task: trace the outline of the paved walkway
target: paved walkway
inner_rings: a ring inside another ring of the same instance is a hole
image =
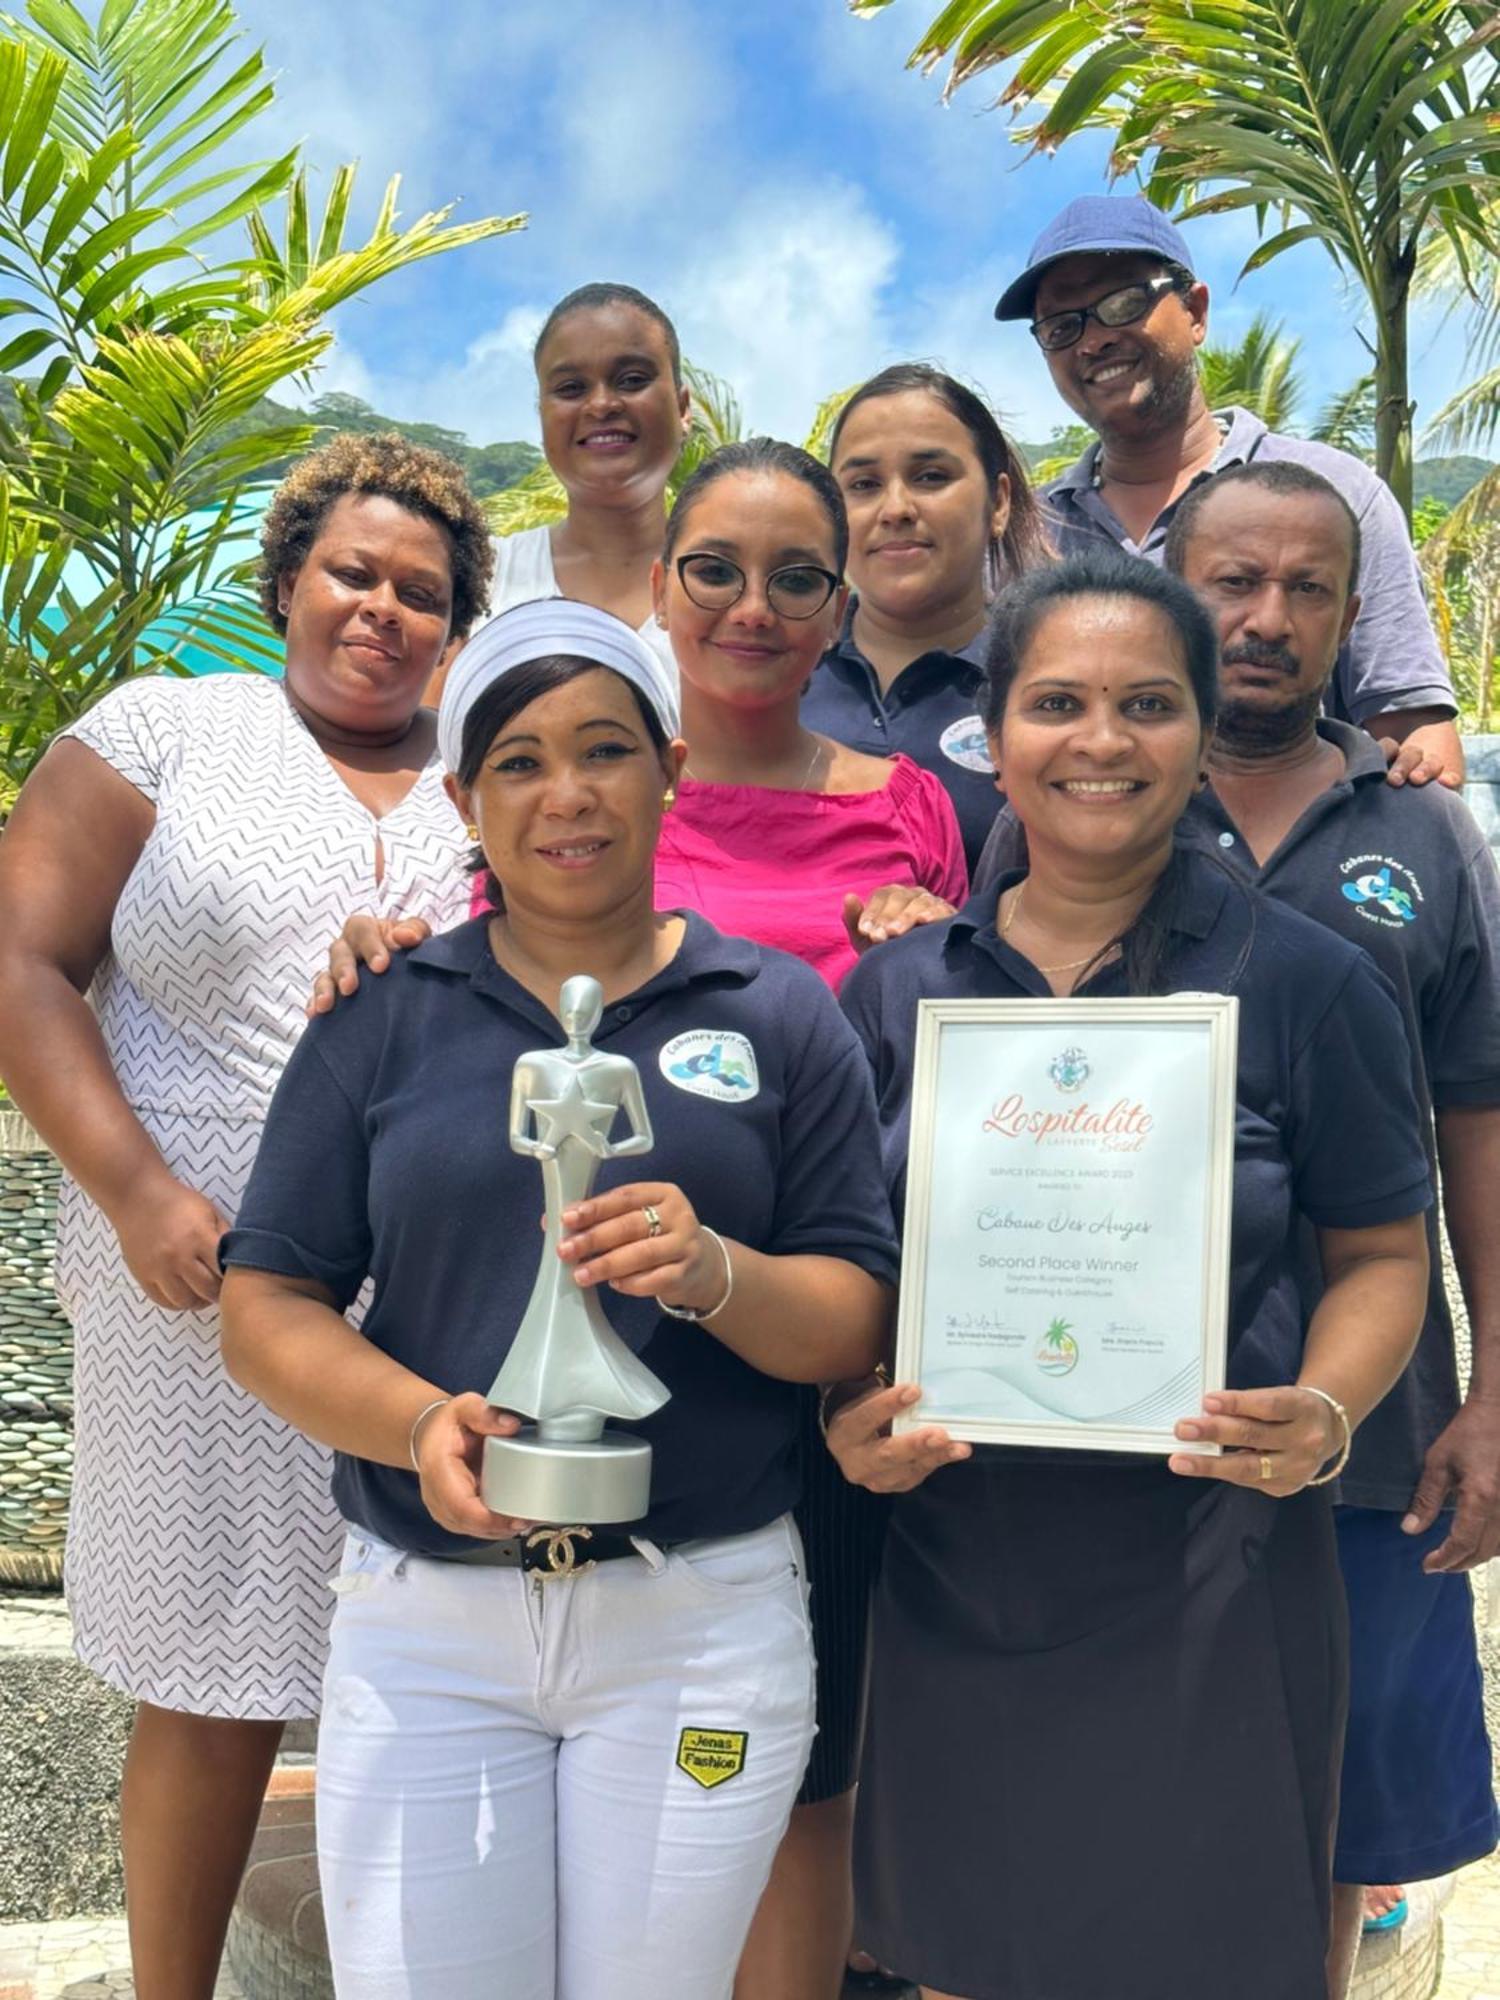
[[[0,1924],[0,2000],[7,1994],[8,1981],[32,1982],[31,2000],[133,2000],[124,1919],[111,1917],[78,1919],[48,1924]],[[1500,1859],[1498,1855],[1458,1876],[1454,1893],[1444,1911],[1444,1971],[1435,2000],[1500,2000]],[[226,1970],[216,1990],[216,2000],[244,2000],[240,1990]]]
[[[1444,1912],[1443,1976],[1435,2000],[1500,2000],[1500,1854],[1464,1871],[1456,1878],[1455,1892]]]
[[[0,2000],[104,2000],[134,2000],[124,1918],[110,1915],[46,1923],[0,1923]],[[1500,2000],[1500,1856],[1496,1855],[1457,1876],[1443,1912],[1443,1972],[1434,2000]],[[0,1643],[47,1651],[67,1649],[70,1634],[65,1610],[59,1598],[0,1598]],[[1476,1577],[1480,1634],[1485,1663],[1490,1724],[1500,1759],[1500,1616],[1492,1627],[1490,1620],[1500,1609],[1500,1573]],[[245,2000],[241,1990],[226,1969],[216,1990],[216,2000]],[[306,1756],[294,1754],[287,1762],[302,1764]]]
[[[134,2000],[124,1917],[92,1917],[42,1924],[0,1924],[0,2000],[16,1985],[25,2000]],[[244,2000],[240,1990],[226,1970],[216,1989],[215,2000]]]

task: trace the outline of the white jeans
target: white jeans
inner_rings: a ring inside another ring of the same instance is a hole
[[[351,1532],[337,1589],[317,1764],[317,1827],[324,1906],[337,1992],[346,2000],[723,2000],[804,1769],[813,1733],[813,1664],[800,1545],[789,1517],[754,1533],[613,1561],[569,1579],[413,1557]]]

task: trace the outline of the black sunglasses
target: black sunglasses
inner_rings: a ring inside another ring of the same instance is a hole
[[[1090,306],[1058,312],[1031,323],[1029,331],[1045,352],[1059,352],[1077,343],[1090,319],[1110,329],[1135,323],[1147,316],[1165,294],[1183,289],[1181,280],[1168,274],[1162,274],[1154,278],[1122,287],[1105,295]]]
[[[764,580],[768,605],[779,616],[794,620],[812,617],[827,604],[841,582],[838,574],[812,564],[790,564],[775,569]],[[675,568],[687,596],[700,608],[718,611],[727,610],[742,597],[748,584],[745,570],[727,557],[705,552],[689,553],[677,558]]]

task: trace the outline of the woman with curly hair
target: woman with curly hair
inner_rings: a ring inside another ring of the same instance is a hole
[[[59,1288],[75,1329],[77,1458],[66,1577],[79,1657],[138,1703],[121,1802],[135,1985],[154,2000],[206,2000],[283,1724],[315,1713],[341,1531],[325,1451],[236,1387],[219,1362],[217,1240],[233,1220],[269,1101],[303,1023],[302,999],[330,932],[358,905],[422,912],[438,929],[466,914],[465,835],[443,791],[433,714],[418,705],[433,667],[487,601],[492,557],[486,525],[456,465],[396,436],[341,436],[293,467],[263,526],[262,601],[287,646],[284,682],[253,674],[141,678],[111,692],[55,741],[21,794],[0,849],[0,1070],[14,1097],[66,1167],[58,1252]]]

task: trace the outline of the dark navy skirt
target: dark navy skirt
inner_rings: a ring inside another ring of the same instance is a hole
[[[983,1450],[895,1502],[875,1602],[870,1701],[856,1830],[857,1933],[863,1947],[916,1982],[977,2000],[1325,2000],[1324,1958],[1347,1677],[1347,1630],[1328,1498],[1318,1491],[1279,1501],[1243,1488],[1178,1479],[1157,1462],[1029,1463]]]
[[[794,1514],[804,1543],[812,1634],[816,1660],[816,1736],[797,1804],[820,1803],[849,1791],[857,1777],[865,1695],[871,1597],[890,1509],[889,1499],[849,1485],[828,1450],[817,1421],[818,1393],[801,1396],[802,1498]]]

